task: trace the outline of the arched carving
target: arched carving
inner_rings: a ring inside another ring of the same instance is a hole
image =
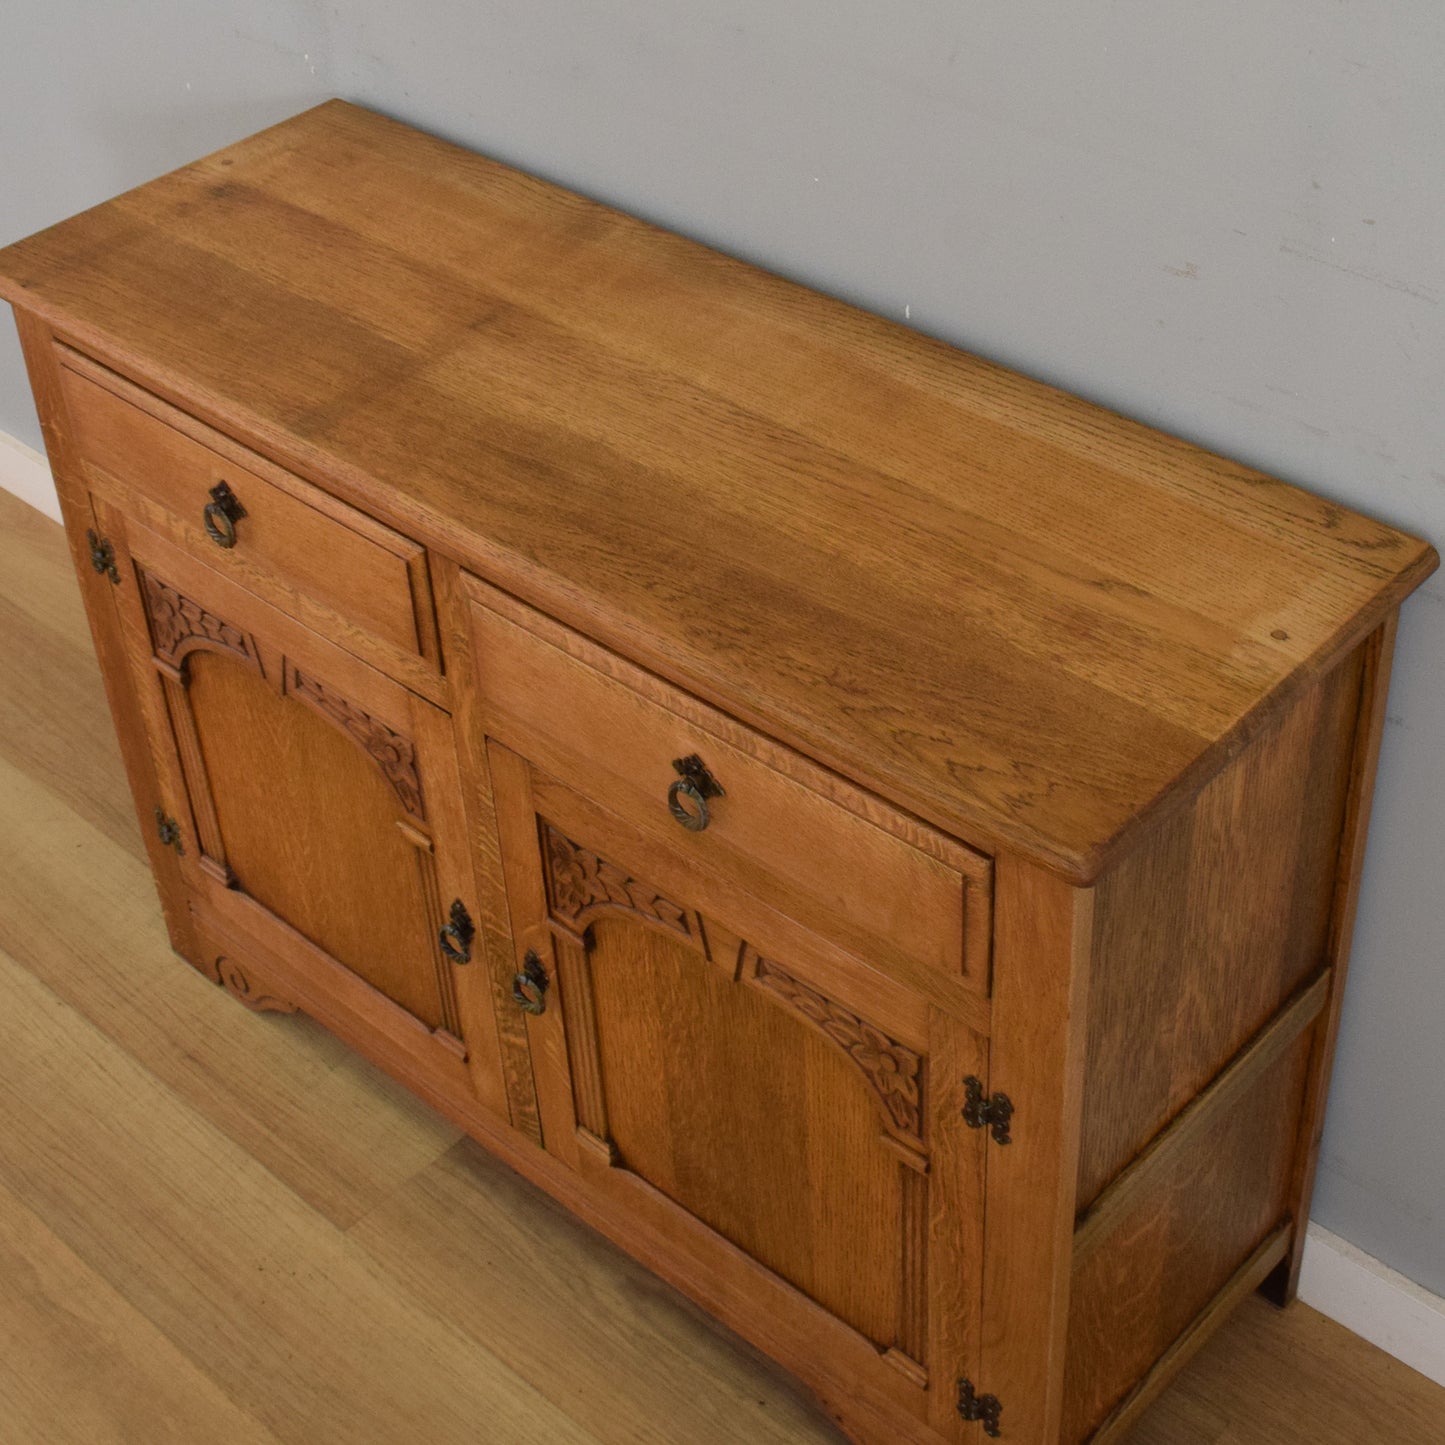
[[[814,1025],[845,1053],[863,1075],[879,1099],[896,1130],[916,1140],[922,1137],[923,1061],[920,1055],[894,1040],[791,975],[770,960],[755,955],[755,983],[770,992],[796,1014]]]
[[[261,665],[254,641],[249,635],[149,573],[141,572],[143,599],[157,659],[178,671],[188,654],[199,648],[229,652],[260,673]]]
[[[307,705],[352,737],[379,766],[395,791],[407,813],[420,821],[425,821],[426,815],[414,744],[410,739],[381,722],[320,681],[304,674],[289,659],[284,664],[285,692]]]
[[[862,1074],[881,1105],[892,1131],[918,1145],[922,1135],[924,1061],[920,1055],[878,1030],[744,944],[744,973],[796,1015],[826,1034]],[[579,934],[597,913],[608,910],[626,913],[696,943],[700,932],[696,915],[566,836],[550,824],[542,822],[544,864],[549,905],[553,916]]]
[[[544,822],[544,857],[549,905],[554,916],[580,933],[592,916],[605,909],[630,913],[645,921],[694,942],[698,941],[694,918],[684,908],[567,837]]]

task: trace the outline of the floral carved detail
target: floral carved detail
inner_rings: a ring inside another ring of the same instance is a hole
[[[157,658],[177,668],[188,653],[200,647],[230,651],[260,672],[260,664],[253,641],[250,636],[150,574],[142,573],[145,602]]]
[[[923,1060],[917,1053],[901,1045],[764,958],[757,957],[756,983],[779,996],[788,1007],[815,1025],[846,1052],[853,1063],[863,1072],[898,1130],[915,1138],[921,1137]]]
[[[555,916],[577,927],[585,914],[607,907],[632,912],[683,937],[694,938],[694,930],[686,910],[591,851],[573,842],[550,825],[544,825],[548,895]]]
[[[380,767],[409,814],[423,822],[426,817],[414,746],[411,740],[382,723],[324,684],[304,674],[288,661],[286,665],[286,692],[304,702],[339,727],[356,741]]]
[[[221,955],[214,961],[217,980],[229,993],[245,1006],[253,1011],[296,1012],[296,1005],[286,1000],[255,991],[246,975],[233,959]]]

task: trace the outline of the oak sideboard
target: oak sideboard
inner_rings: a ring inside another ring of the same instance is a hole
[[[0,293],[14,305],[69,537],[170,936],[179,955],[251,1008],[312,1014],[592,1225],[792,1371],[861,1445],[1112,1443],[1236,1301],[1258,1287],[1287,1304],[1295,1289],[1345,974],[1399,605],[1438,562],[1431,546],[1366,517],[361,108],[326,104],[0,251]]]

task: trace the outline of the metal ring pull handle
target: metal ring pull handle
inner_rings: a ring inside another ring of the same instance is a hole
[[[211,499],[203,508],[203,519],[206,532],[215,544],[225,549],[234,548],[237,539],[236,523],[248,514],[227,483],[222,480],[209,491]]]
[[[536,952],[529,949],[524,956],[524,969],[513,977],[512,998],[525,1012],[538,1016],[546,1010],[546,994],[551,982]]]
[[[667,801],[669,811],[674,819],[688,831],[703,831],[710,823],[709,799],[724,796],[724,790],[708,770],[698,755],[694,754],[682,759],[673,760],[672,766],[679,776],[668,788]],[[682,799],[686,799],[691,806],[685,806]]]
[[[690,831],[701,831],[709,825],[710,817],[706,797],[690,779],[679,779],[670,785],[668,791],[668,806],[671,814],[682,826]],[[679,798],[687,798],[692,805],[691,810],[681,802]]]
[[[451,906],[448,922],[438,932],[438,943],[443,954],[454,963],[460,965],[468,964],[471,960],[471,946],[475,936],[475,926],[462,900],[456,899]]]

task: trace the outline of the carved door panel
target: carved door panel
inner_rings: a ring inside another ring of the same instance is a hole
[[[504,1111],[495,1020],[487,981],[471,979],[468,918],[475,904],[450,715],[215,573],[162,539],[97,501],[97,514],[116,543],[128,582],[115,592],[132,673],[165,796],[157,801],[156,826],[171,830],[203,938],[211,944],[201,966],[248,1003],[344,1013],[369,1028],[381,1047],[425,1072],[429,1080]]]
[[[495,742],[488,743],[517,952],[516,1001],[526,1014],[545,1148],[581,1172],[681,1255],[689,1277],[709,1280],[709,1302],[745,1333],[785,1327],[867,1377],[870,1386],[952,1439],[958,1430],[957,1383],[976,1353],[981,1249],[982,1146],[961,1116],[966,1077],[984,1072],[986,1046],[963,1024],[766,906],[710,885],[682,851],[675,854]]]

